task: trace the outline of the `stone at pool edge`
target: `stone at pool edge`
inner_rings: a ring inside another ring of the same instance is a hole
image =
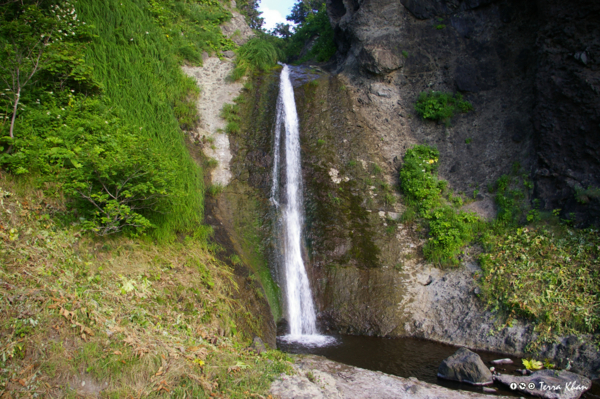
[[[530,375],[525,377],[500,374],[494,376],[495,380],[509,386],[513,382],[517,384],[523,383],[525,384],[525,389],[520,389],[517,385],[517,389],[522,392],[538,397],[549,399],[577,399],[586,391],[591,388],[592,381],[586,377],[567,371],[550,370],[546,369],[534,372]],[[548,386],[558,386],[562,387],[562,391],[548,390],[540,390],[541,382]],[[567,383],[572,384],[571,387],[584,387],[587,389],[574,389],[566,390]],[[535,389],[531,390],[526,387],[530,383],[535,383]]]
[[[491,372],[486,366],[478,355],[468,349],[463,347],[458,349],[454,354],[442,361],[438,369],[438,377],[445,379],[467,383],[478,386],[483,385],[488,385],[493,383],[493,377]]]

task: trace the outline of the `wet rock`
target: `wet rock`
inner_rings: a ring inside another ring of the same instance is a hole
[[[265,345],[260,337],[254,337],[253,341],[250,347],[252,349],[258,354],[261,354],[267,351],[267,349]]]
[[[591,387],[591,380],[583,376],[568,371],[548,370],[540,370],[533,373],[529,376],[524,377],[507,375],[499,375],[493,376],[495,380],[500,382],[522,392],[538,397],[550,399],[577,399],[586,391]]]
[[[438,372],[438,377],[450,380],[468,383],[474,385],[487,385],[493,383],[492,373],[485,365],[479,356],[466,348],[460,348],[456,353],[443,361],[439,367]]]
[[[514,363],[512,359],[506,358],[504,359],[498,359],[491,361],[492,364],[497,365],[508,364],[512,364]]]
[[[430,274],[429,276],[421,278],[419,281],[420,284],[424,286],[426,286],[430,285],[433,281],[433,278]]]
[[[497,393],[497,390],[493,388],[485,387],[483,387],[483,392],[486,393],[494,394]]]
[[[417,399],[434,398],[455,399],[472,398],[485,399],[490,397],[481,393],[452,390],[435,385],[422,382],[415,378],[403,378],[358,368],[334,362],[319,356],[299,356],[294,367],[297,372],[291,376],[282,374],[281,379],[274,382],[270,390],[271,394],[282,399],[315,398],[374,399]]]

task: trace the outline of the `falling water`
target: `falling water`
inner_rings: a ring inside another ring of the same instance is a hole
[[[271,200],[278,208],[280,203],[277,198],[279,185],[280,155],[280,144],[282,131],[284,133],[285,175],[285,184],[283,208],[280,213],[283,237],[283,264],[287,305],[287,313],[290,330],[290,334],[283,339],[293,341],[298,341],[308,344],[319,345],[325,344],[331,341],[330,337],[319,335],[316,325],[316,316],[309,283],[302,255],[302,231],[303,221],[302,208],[303,204],[299,133],[299,125],[289,68],[286,64],[281,73],[280,90],[277,102],[277,112],[275,132],[274,161],[272,196]]]

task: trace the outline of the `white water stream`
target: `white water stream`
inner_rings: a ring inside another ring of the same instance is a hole
[[[282,338],[288,341],[295,341],[310,345],[323,345],[333,341],[331,337],[320,335],[316,326],[316,316],[308,278],[302,255],[303,200],[299,132],[299,125],[289,67],[285,65],[281,73],[279,94],[277,102],[277,113],[275,131],[274,158],[272,189],[272,202],[279,208],[278,196],[281,149],[281,134],[284,133],[285,177],[285,185],[284,196],[283,207],[280,211],[283,234],[283,272],[285,280],[285,289],[288,321],[290,329],[290,334]]]

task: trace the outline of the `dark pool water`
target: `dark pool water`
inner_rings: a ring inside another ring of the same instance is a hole
[[[337,362],[407,378],[415,377],[422,381],[435,384],[454,389],[482,392],[482,388],[441,379],[437,377],[437,370],[440,363],[458,349],[457,347],[425,340],[411,338],[391,339],[371,337],[342,335],[335,337],[338,343],[324,347],[308,347],[278,340],[278,348],[286,353],[320,355]],[[514,365],[504,365],[495,367],[502,373],[512,374],[516,369],[522,368],[521,359],[500,354],[476,350],[486,365],[491,366],[490,361],[503,358],[510,358],[514,361]],[[600,399],[600,387],[596,381],[591,390],[581,397],[587,399]],[[494,388],[498,388],[498,394],[507,396],[522,397],[522,393],[517,394],[501,384],[495,384]]]

